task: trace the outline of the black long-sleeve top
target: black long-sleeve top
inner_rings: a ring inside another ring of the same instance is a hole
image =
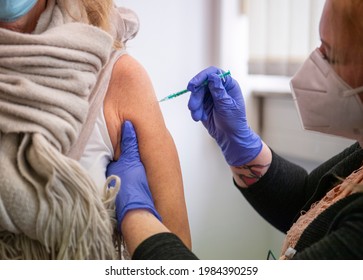
[[[248,188],[238,188],[244,196],[259,214],[275,227],[285,233],[289,230],[293,223],[299,218],[301,211],[307,211],[313,203],[318,201],[324,197],[326,193],[339,183],[339,178],[345,178],[363,165],[363,151],[357,142],[318,167],[309,174],[302,168],[282,158],[273,152],[271,166],[265,175],[256,183]],[[297,252],[293,259],[363,259],[363,193],[356,193],[338,201],[321,213],[304,231],[295,247]],[[169,232],[150,237],[138,247],[134,254],[133,259],[198,259],[195,255],[187,249],[177,237]]]

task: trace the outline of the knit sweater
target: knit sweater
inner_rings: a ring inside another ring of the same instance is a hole
[[[338,177],[345,178],[362,165],[363,159],[363,151],[357,142],[318,167],[309,174],[302,168],[282,158],[273,152],[273,157],[271,165],[268,171],[258,182],[246,189],[238,188],[244,196],[259,214],[280,231],[286,233],[297,219],[302,211],[307,211],[313,203],[323,198],[326,193],[339,183]],[[363,259],[363,193],[355,193],[335,203],[320,214],[303,232],[295,248],[297,252],[293,259]],[[139,245],[133,256],[134,259],[197,259],[195,255],[186,248],[177,237],[169,232],[152,236]]]
[[[312,204],[322,199],[328,191],[340,183],[339,177],[345,178],[362,166],[363,158],[363,151],[357,142],[318,167],[309,174],[302,168],[285,160],[273,153],[273,159],[270,169],[260,181],[249,188],[240,190],[252,206],[269,222],[278,229],[285,233],[289,230],[293,223],[300,217],[300,213],[307,211],[311,208]],[[363,259],[363,193],[358,193],[349,196],[332,205],[324,211],[305,229],[296,245],[296,253],[293,259]]]

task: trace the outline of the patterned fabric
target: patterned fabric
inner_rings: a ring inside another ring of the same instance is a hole
[[[351,194],[356,186],[362,183],[363,177],[363,167],[362,167],[355,171],[342,182],[329,191],[321,200],[313,204],[307,212],[303,212],[297,221],[293,225],[287,233],[285,240],[282,247],[280,259],[291,259],[295,253],[294,249],[301,235],[311,222],[325,210],[329,207],[335,203]]]

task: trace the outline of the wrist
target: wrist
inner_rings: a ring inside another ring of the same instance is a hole
[[[121,210],[119,211],[117,211],[118,223],[118,228],[120,228],[120,226],[125,218],[129,212],[137,211],[138,210],[142,211],[147,212],[151,215],[152,215],[161,222],[162,222],[162,219],[160,215],[153,206],[138,202],[134,202],[119,208],[117,207],[115,207]]]
[[[260,151],[255,158],[248,162],[244,164],[237,166],[230,166],[235,181],[238,186],[242,188],[245,188],[256,183],[265,175],[269,168],[272,160],[272,155],[271,151],[267,145],[262,141],[262,146]]]
[[[240,138],[234,137],[236,138],[230,137],[229,142],[222,149],[224,155],[227,162],[230,166],[241,166],[251,162],[258,157],[261,152],[263,148],[263,143],[260,137],[251,130],[252,133],[249,134],[248,137]]]
[[[146,239],[153,235],[164,232],[171,232],[151,213],[145,209],[135,209],[127,212],[124,217],[122,221],[121,228],[122,234],[125,239],[126,247],[132,256],[137,246]]]

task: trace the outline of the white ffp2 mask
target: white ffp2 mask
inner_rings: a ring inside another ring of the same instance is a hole
[[[358,93],[363,92],[363,87],[353,89],[338,76],[331,66],[323,57],[322,53],[317,48],[306,61],[292,79],[290,83],[293,95],[304,129],[316,131],[357,140],[362,142],[363,138],[363,104],[359,97]]]

